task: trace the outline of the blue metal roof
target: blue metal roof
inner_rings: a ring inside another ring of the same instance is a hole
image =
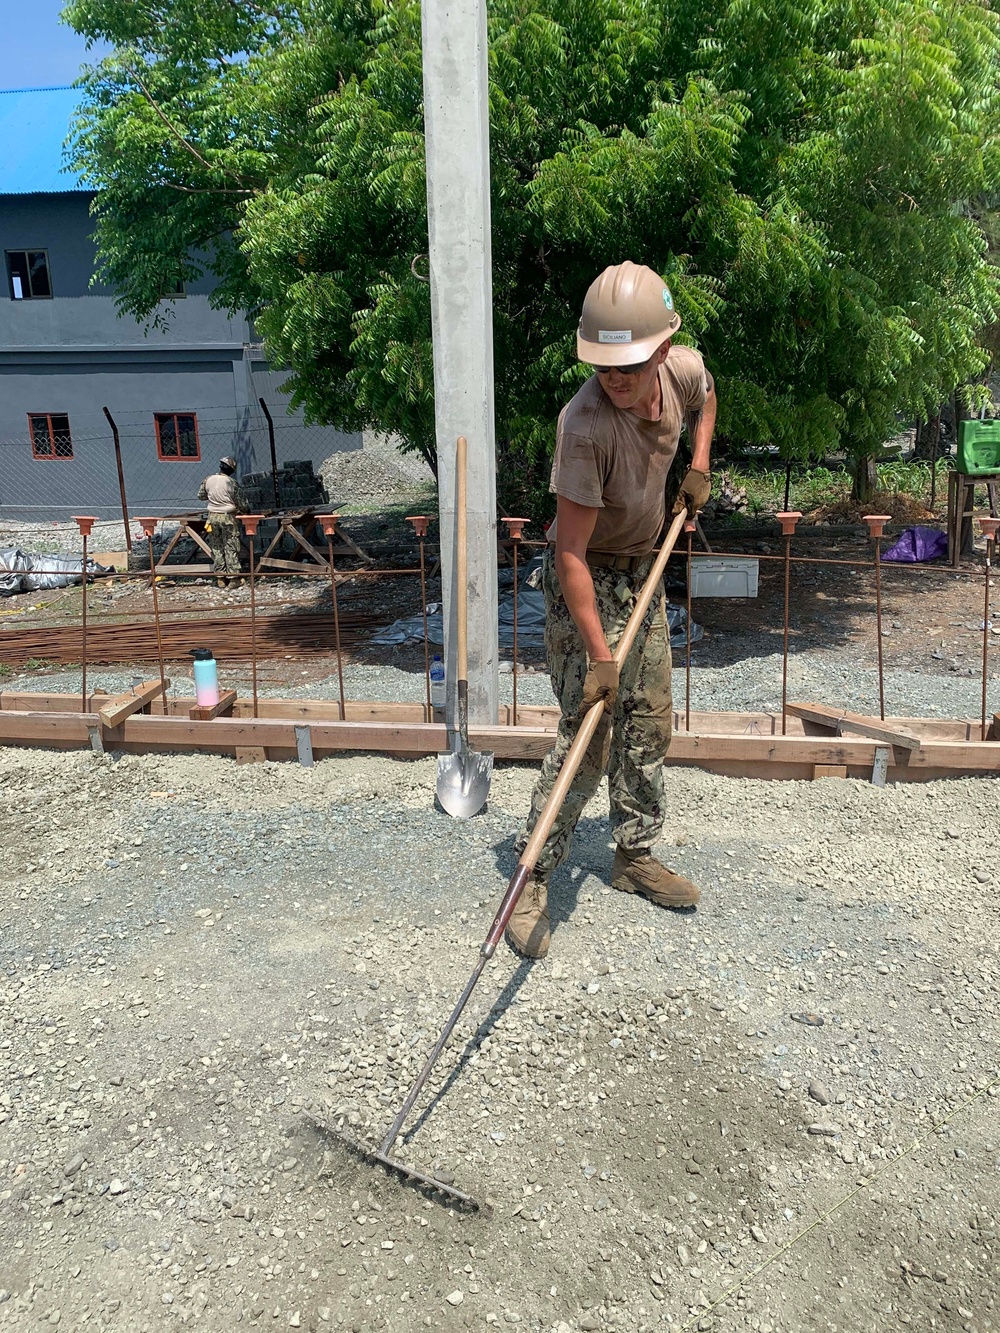
[[[63,170],[63,145],[69,133],[70,120],[81,98],[81,91],[71,87],[56,87],[18,90],[0,90],[0,194],[59,193],[83,191],[87,189],[77,174]]]

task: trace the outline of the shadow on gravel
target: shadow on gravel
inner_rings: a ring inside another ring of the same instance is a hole
[[[569,861],[555,873],[549,895],[550,923],[553,934],[569,919],[576,906],[580,890],[586,876],[592,872],[600,874],[600,869],[590,864],[589,849],[596,843],[607,844],[610,837],[609,820],[583,818],[578,824]],[[403,1143],[410,1141],[464,1073],[468,1062],[510,1007],[530,975],[535,960],[517,957],[506,943],[502,942],[498,949],[517,959],[517,966],[482,1022],[467,1042],[445,1082],[403,1137]],[[518,862],[514,848],[515,836],[511,834],[494,845],[498,870],[508,882]],[[480,984],[489,987],[488,973]]]
[[[440,1102],[446,1100],[450,1090],[464,1074],[468,1060],[481,1046],[514,1001],[521,988],[527,980],[533,965],[533,960],[521,959],[514,973],[509,979],[484,1020],[469,1039],[444,1083],[418,1117],[402,1136],[402,1143],[407,1143],[415,1137]]]

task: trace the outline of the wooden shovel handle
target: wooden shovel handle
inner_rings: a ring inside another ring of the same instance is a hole
[[[467,623],[468,601],[467,578],[467,442],[465,436],[458,436],[456,451],[456,548],[454,597],[456,601],[457,677],[458,681],[467,681]]]

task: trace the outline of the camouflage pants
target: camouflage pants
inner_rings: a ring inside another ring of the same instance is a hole
[[[605,768],[609,777],[612,834],[620,846],[632,852],[647,851],[661,834],[664,820],[663,762],[672,734],[671,658],[665,599],[662,594],[651,603],[621,672],[620,685],[613,712],[603,717],[536,864],[539,872],[546,877],[567,857],[573,831],[588,800],[594,796]],[[558,584],[553,553],[545,550],[542,575],[546,607],[546,645],[551,681],[562,712],[554,749],[546,756],[534,789],[528,820],[515,845],[521,855],[580,726],[579,712],[587,666],[586,651]],[[624,603],[617,591],[623,582],[637,595],[651,567],[652,557],[633,572],[591,568],[598,610],[612,652],[623,631],[635,601],[631,595]]]
[[[241,547],[239,531],[235,516],[230,514],[211,513],[208,518],[209,530],[206,535],[213,554],[213,563],[216,576],[239,576],[241,572]]]

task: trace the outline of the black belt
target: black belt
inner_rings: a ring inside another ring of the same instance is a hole
[[[588,551],[586,557],[588,565],[594,568],[634,572],[651,559],[652,553],[632,556]]]

